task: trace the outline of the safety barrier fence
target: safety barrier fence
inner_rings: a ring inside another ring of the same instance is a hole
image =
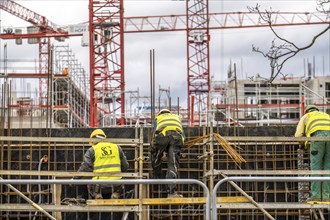
[[[149,179],[117,180],[40,180],[22,179],[18,180],[12,179],[4,179],[0,178],[0,184],[57,184],[68,184],[66,185],[73,184],[81,185],[94,184],[121,184],[125,185],[146,184],[195,184],[200,185],[203,189],[206,197],[205,210],[205,218],[210,220],[211,206],[210,208],[211,201],[210,196],[210,192],[207,186],[202,182],[198,180],[192,179]],[[26,200],[37,209],[42,212],[51,219],[55,219],[48,213],[39,206],[31,201]],[[9,186],[13,189],[14,188],[10,185]],[[24,198],[27,199],[29,198]]]
[[[215,200],[217,191],[221,184],[231,181],[233,182],[237,181],[254,182],[252,181],[261,182],[265,182],[269,181],[276,182],[321,182],[329,181],[330,183],[330,177],[264,177],[257,176],[253,177],[227,177],[221,180],[214,186],[212,194],[212,218],[213,220],[217,220],[217,201]],[[266,216],[270,219],[275,219],[271,217],[273,216]]]
[[[274,182],[314,182],[312,181],[321,182],[330,181],[330,177],[264,177],[257,176],[253,177],[227,177],[217,182],[213,190],[212,195],[206,185],[202,182],[198,180],[192,179],[153,179],[113,180],[48,180],[14,179],[0,179],[0,184],[65,184],[76,184],[80,185],[93,184],[121,184],[125,185],[146,184],[196,184],[202,187],[206,197],[205,208],[205,218],[210,219],[217,220],[217,191],[221,184],[232,181],[233,182],[241,181],[250,182],[254,181],[261,182],[265,182],[269,181]],[[56,219],[49,216],[52,216],[40,207],[35,207],[45,214],[51,219]],[[266,215],[269,219],[275,219],[271,216],[267,216],[267,212]],[[211,204],[211,198],[212,200],[212,207]]]

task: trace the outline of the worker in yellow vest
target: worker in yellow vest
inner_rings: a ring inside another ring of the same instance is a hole
[[[305,114],[300,120],[297,126],[296,130],[295,137],[300,137],[304,136],[309,137],[329,137],[327,141],[311,141],[310,146],[310,166],[311,170],[330,170],[330,115],[326,113],[320,112],[318,107],[314,105],[308,105],[306,108]],[[330,202],[330,182],[311,182],[311,197],[306,202]],[[314,176],[321,176],[319,175],[311,175]]]
[[[155,119],[154,128],[154,139],[151,148],[151,160],[153,171],[152,169],[154,179],[159,179],[163,178],[162,171],[162,159],[165,152],[167,155],[167,168],[166,179],[178,179],[178,173],[179,161],[182,147],[185,137],[181,121],[179,115],[173,113],[167,109],[161,109]],[[168,197],[182,197],[182,195],[177,192],[177,188],[175,184],[169,184],[167,188]]]
[[[103,141],[95,143],[90,142],[91,146],[85,153],[83,162],[77,172],[124,172],[128,170],[129,166],[125,155],[121,147],[115,144]],[[112,192],[111,199],[119,199],[122,192],[123,185],[100,185],[96,184],[94,185],[88,185],[88,191],[90,199],[102,199],[104,194]],[[106,137],[104,131],[100,129],[96,129],[91,133],[90,138],[94,138],[105,139]],[[122,178],[118,176],[95,176],[92,180],[117,180]]]

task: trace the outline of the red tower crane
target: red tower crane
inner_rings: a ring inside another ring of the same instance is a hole
[[[30,23],[39,28],[38,32],[44,34],[52,35],[53,34],[65,32],[60,29],[57,25],[50,21],[45,17],[36,13],[21,5],[13,1],[9,0],[4,0],[0,2],[0,9],[2,9],[13,15],[14,15]],[[39,51],[39,76],[45,75],[49,75],[49,59],[50,41],[50,37],[38,37]],[[40,99],[39,104],[43,105],[47,104],[47,97],[48,81],[46,77],[39,77],[39,95]]]
[[[209,34],[209,15],[208,0],[194,0],[192,1],[187,1],[186,4],[187,28],[186,32],[187,38],[187,63],[188,101],[188,116],[190,124],[194,125],[194,106],[198,107],[199,112],[207,112],[209,104],[210,86],[210,80],[209,43],[210,39]]]
[[[123,17],[123,0],[103,0],[97,1],[89,0],[90,68],[90,95],[91,99],[90,106],[90,126],[94,127],[98,125],[100,117],[115,116],[117,124],[124,125],[125,99],[124,52],[124,33],[174,31],[187,31],[187,60],[188,70],[187,74],[188,92],[188,112],[193,113],[196,105],[199,111],[204,111],[208,109],[210,88],[209,52],[210,30],[215,29],[265,27],[269,25],[260,19],[258,13],[244,12],[209,13],[208,6],[208,0],[192,0],[186,2],[186,15]],[[36,37],[40,38],[39,42],[40,76],[48,73],[49,37],[61,37],[76,36],[81,34],[70,34],[58,28],[44,17],[23,7],[10,0],[0,1],[0,8],[41,28],[39,33],[23,34],[0,34],[1,38],[6,39]],[[330,24],[328,18],[317,13],[301,12],[277,12],[273,14],[274,20],[273,26],[302,25]],[[40,91],[47,91],[42,88],[48,82],[40,77]],[[190,122],[193,123],[193,115],[190,113]],[[121,112],[119,118],[117,112]]]
[[[94,100],[91,104],[91,125],[96,126],[97,114],[95,111],[97,104],[100,100],[96,92],[102,95],[102,97],[107,97],[111,94],[119,94],[113,96],[120,106],[117,108],[121,109],[121,115],[119,124],[124,124],[124,84],[124,43],[123,39],[124,31],[129,32],[128,28],[124,29],[123,16],[123,0],[110,0],[96,1],[90,0],[90,40],[93,36],[97,36],[101,39],[98,44],[91,46],[96,40],[90,41],[91,65],[90,69],[92,82],[91,83],[91,96]],[[210,82],[210,63],[209,48],[210,36],[209,32],[210,28],[210,15],[208,5],[209,0],[191,0],[186,2],[186,23],[182,30],[186,30],[187,42],[187,54],[188,112],[190,124],[193,124],[194,114],[194,107],[197,106],[199,112],[209,110]],[[180,16],[171,15],[169,22],[164,17],[154,16],[153,18],[158,17],[158,22],[149,22],[148,17],[124,19],[127,25],[128,23],[139,32],[148,31],[166,31],[177,30],[169,27],[173,20]],[[233,25],[229,21],[231,17],[230,13],[223,22],[224,24],[217,27],[226,27],[228,22],[228,28],[239,27],[244,27],[244,15],[249,13],[235,13],[238,17]],[[275,19],[275,25],[285,25],[292,24],[295,19],[287,20]],[[311,23],[312,17],[310,13],[305,13],[302,19],[306,19],[301,24]],[[261,19],[255,19],[258,20],[257,24],[248,23],[247,27],[262,26],[267,26],[268,24],[262,23]],[[109,66],[102,62],[98,67],[96,61],[103,62],[108,59],[107,63],[112,65],[113,69],[109,69]],[[114,46],[110,52],[106,50],[106,43]],[[100,83],[103,82],[103,90],[107,93],[100,93]],[[146,24],[148,30],[144,30],[140,24]],[[291,13],[295,16],[302,16],[298,12],[297,14]],[[106,41],[107,37],[104,33],[111,33]],[[107,15],[101,13],[105,11],[109,11]],[[114,114],[117,109],[113,108],[112,113]],[[99,56],[103,57],[103,60],[97,58]],[[258,12],[253,14],[259,16]]]
[[[102,0],[97,1],[89,0],[89,28],[90,68],[90,95],[91,99],[90,104],[90,126],[94,127],[98,126],[99,117],[107,117],[108,114],[113,117],[117,124],[124,125],[125,96],[124,69],[124,50],[123,11],[123,0],[116,0],[112,1]],[[121,116],[117,117],[116,114],[119,110]],[[116,118],[120,119],[117,123]],[[98,113],[104,114],[99,116]]]

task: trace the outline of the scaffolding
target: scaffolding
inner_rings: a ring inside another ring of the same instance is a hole
[[[297,124],[300,118],[303,116],[305,107],[310,104],[315,104],[324,112],[330,113],[330,76],[325,77],[316,77],[305,81],[300,78],[284,79],[276,79],[271,85],[259,78],[252,80],[237,80],[230,78],[227,86],[225,81],[214,82],[212,94],[213,105],[212,106],[212,115],[213,123],[218,125],[229,126],[236,124],[247,126],[251,125],[255,126],[272,125],[276,124],[283,125]]]
[[[330,175],[329,171],[309,171],[308,165],[309,155],[307,151],[298,148],[298,142],[309,138],[295,138],[283,136],[292,133],[294,129],[269,127],[269,132],[280,136],[267,136],[268,132],[261,128],[241,128],[236,131],[237,136],[232,136],[234,128],[209,127],[195,128],[186,128],[187,143],[199,139],[192,145],[185,145],[181,153],[179,173],[179,179],[193,179],[202,182],[212,191],[216,183],[226,177],[251,177],[255,176],[274,177],[293,177],[308,176],[312,174],[325,174]],[[144,219],[175,218],[200,220],[205,219],[205,193],[201,186],[189,183],[179,184],[178,187],[184,198],[175,200],[167,198],[166,189],[161,185],[146,185],[141,183],[126,186],[124,193],[125,200],[87,201],[86,186],[82,185],[74,187],[64,183],[62,187],[49,184],[13,184],[18,190],[48,211],[57,213],[57,219],[84,219],[88,217],[92,219],[117,219],[126,213],[129,219]],[[84,152],[88,149],[90,140],[88,136],[90,129],[51,129],[52,137],[46,138],[44,134],[50,130],[13,130],[4,130],[0,140],[2,144],[1,153],[1,178],[6,179],[22,179],[59,180],[70,179],[74,176],[92,177],[94,173],[76,173],[82,161]],[[221,219],[239,218],[244,219],[265,219],[265,211],[276,219],[313,219],[312,209],[321,209],[325,218],[329,217],[330,211],[325,204],[316,205],[306,204],[306,199],[309,195],[309,184],[305,182],[281,182],[267,180],[250,182],[238,181],[235,187],[229,183],[221,185],[217,191],[220,206],[217,212]],[[119,144],[123,149],[131,166],[127,173],[123,173],[124,178],[143,179],[149,179],[151,171],[149,149],[149,143],[151,132],[150,128],[137,127],[139,128],[105,128],[104,130],[111,142]],[[34,218],[36,210],[30,206],[26,206],[26,202],[4,185],[1,188],[1,219]],[[246,162],[238,164],[214,136],[221,133],[223,137]],[[259,205],[262,209],[253,205],[251,198]],[[255,135],[264,131],[264,137]],[[46,154],[48,161],[41,160]],[[37,212],[38,217],[44,216],[41,212]]]
[[[209,126],[211,123],[218,126],[235,126],[292,125],[297,123],[304,113],[305,107],[310,104],[316,104],[321,111],[330,113],[330,76],[321,76],[308,79],[295,78],[277,79],[270,85],[260,78],[252,80],[236,80],[230,78],[228,83],[224,81],[218,81],[212,82],[210,97],[211,103],[210,111],[203,112],[198,109],[190,117],[193,121],[192,126]],[[53,73],[49,79],[50,83],[48,94],[49,100],[47,105],[40,105],[38,91],[31,91],[31,83],[24,84],[22,92],[9,79],[5,77],[1,96],[2,112],[6,127],[26,128],[51,127],[89,127],[88,121],[90,116],[89,77],[68,46],[53,46]],[[104,127],[116,126],[119,118],[125,118],[125,125],[133,127],[139,124],[146,126],[151,126],[151,111],[164,108],[168,108],[179,114],[184,125],[188,126],[188,111],[180,103],[179,97],[175,106],[171,103],[170,88],[166,89],[159,87],[158,98],[155,108],[151,108],[151,96],[140,95],[139,89],[132,91],[124,91],[128,102],[124,117],[106,109],[116,108],[114,100],[118,98],[116,94],[109,94],[100,100],[104,108],[98,116],[99,126]],[[30,108],[30,113],[23,114],[21,108]],[[161,97],[165,91],[166,97]],[[29,103],[22,101],[30,99]],[[11,125],[7,125],[10,120]]]
[[[47,102],[41,105],[40,98],[37,91],[30,91],[33,81],[23,80],[27,77],[20,74],[13,74],[11,77],[5,76],[1,86],[2,90],[1,98],[2,102],[2,108],[1,115],[4,121],[3,125],[8,128],[12,127],[21,128],[50,128],[67,127],[71,128],[76,127],[88,127],[89,123],[89,77],[82,65],[77,59],[69,46],[53,46],[51,50],[54,58],[52,62],[52,72],[47,79],[49,84],[47,94]],[[23,79],[18,87],[16,79]],[[34,74],[29,77],[33,78]]]

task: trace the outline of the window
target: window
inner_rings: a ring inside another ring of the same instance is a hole
[[[330,83],[327,83],[326,81],[325,86],[325,96],[326,98],[330,98]]]

